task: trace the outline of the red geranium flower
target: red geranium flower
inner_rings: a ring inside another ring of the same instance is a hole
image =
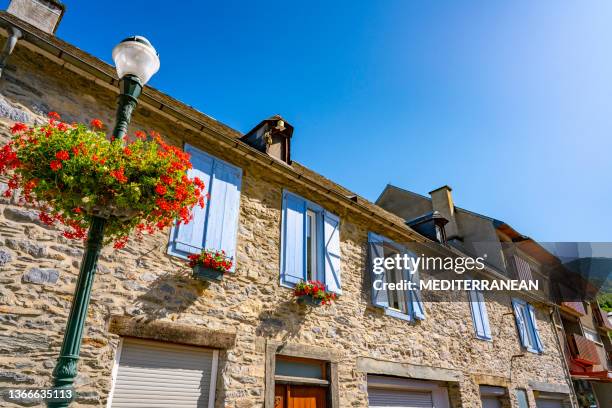
[[[62,151],[58,151],[55,156],[58,160],[68,160],[70,157],[68,152],[64,150],[60,150]]]
[[[92,127],[96,129],[102,129],[104,126],[101,120],[99,119],[93,119],[90,124],[91,124]]]
[[[61,161],[57,160],[54,160],[50,162],[50,168],[54,171],[58,171],[61,167],[62,169],[62,165]]]
[[[48,118],[52,120],[59,120],[61,119],[60,115],[56,112],[54,111],[52,111],[47,114]]]
[[[165,195],[167,191],[167,189],[164,185],[160,184],[157,184],[155,188],[155,192],[160,195]]]
[[[27,130],[28,130],[28,126],[22,123],[18,122],[16,123],[15,123],[11,129],[11,133],[13,133],[13,134]]]

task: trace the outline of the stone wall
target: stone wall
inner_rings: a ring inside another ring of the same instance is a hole
[[[235,333],[235,346],[221,351],[217,391],[217,407],[262,407],[264,400],[266,341],[325,348],[338,353],[339,402],[341,407],[367,407],[366,373],[357,368],[358,357],[386,362],[445,368],[457,373],[458,381],[449,384],[453,407],[479,407],[478,383],[528,388],[531,380],[567,385],[552,325],[546,307],[536,311],[545,351],[542,355],[521,352],[508,295],[487,296],[493,342],[475,340],[468,303],[425,303],[427,319],[414,325],[388,316],[370,305],[365,269],[367,231],[372,228],[395,239],[392,233],[307,189],[289,183],[263,166],[221,148],[211,135],[198,135],[141,106],[137,109],[131,129],[155,129],[178,145],[187,142],[243,168],[236,273],[219,284],[208,285],[192,281],[182,262],[166,255],[167,234],[150,235],[140,242],[133,241],[123,250],[103,249],[95,281],[76,384],[80,395],[76,406],[105,406],[114,355],[120,336],[108,333],[107,324],[111,315],[135,316],[144,321],[175,322],[213,330]],[[0,205],[0,387],[49,387],[50,375],[59,350],[80,261],[83,245],[68,241],[38,221],[36,212],[3,199]],[[341,240],[343,297],[333,306],[311,309],[294,304],[290,290],[279,286],[281,194],[285,187],[337,213],[341,218]],[[109,124],[114,113],[115,94],[18,45],[0,82],[0,143],[6,142],[13,121],[38,122],[51,110],[59,112],[66,121],[88,121],[97,117]],[[517,406],[512,393],[511,404]]]

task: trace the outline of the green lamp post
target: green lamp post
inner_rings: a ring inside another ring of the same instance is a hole
[[[60,355],[53,373],[54,387],[58,396],[67,396],[72,387],[76,376],[83,331],[99,254],[102,248],[106,219],[100,216],[93,216],[89,230],[73,300],[64,335]],[[113,136],[121,139],[126,135],[131,116],[143,87],[153,75],[159,70],[160,62],[157,53],[149,41],[143,37],[135,36],[121,41],[113,50],[112,54],[120,82],[120,93]],[[60,398],[49,402],[47,406],[56,408],[69,406],[70,400]]]

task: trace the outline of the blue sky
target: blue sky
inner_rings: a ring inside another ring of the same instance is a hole
[[[56,35],[109,62],[112,48],[122,38],[136,33],[148,37],[161,54],[161,68],[150,84],[244,133],[262,119],[278,112],[295,126],[292,158],[373,201],[388,182],[422,194],[445,184],[452,186],[456,205],[506,221],[522,232],[542,241],[611,241],[612,147],[612,2],[604,1],[401,1],[324,1],[294,2],[178,1],[85,2],[66,0],[67,11]]]

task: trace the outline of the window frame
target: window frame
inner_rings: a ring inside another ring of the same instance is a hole
[[[515,313],[514,304],[519,305],[519,310],[526,325],[527,345],[523,346],[521,341],[521,346],[525,348],[528,351],[535,354],[543,354],[543,349],[539,351],[536,338],[536,328],[530,314],[529,309],[530,304],[524,300],[516,298],[512,299],[513,309],[513,313]],[[520,329],[517,327],[518,331]],[[519,339],[520,341],[520,334]]]
[[[382,307],[374,302],[373,297],[370,301],[370,305],[380,308],[383,308],[385,315],[414,323],[419,320],[424,320],[424,318],[417,318],[415,312],[411,298],[411,295],[404,290],[401,291],[401,296],[406,309],[405,311],[394,308],[389,305],[389,290],[387,290],[387,307]],[[387,249],[393,249],[400,254],[407,253],[411,253],[408,249],[402,245],[397,243],[384,235],[369,231],[368,236],[367,244],[371,246],[373,242],[380,242],[383,249],[383,258],[388,256],[386,252]],[[370,278],[373,274],[373,265],[370,259],[366,266]],[[394,269],[395,272],[400,274],[403,272]],[[380,241],[371,241],[376,238]],[[419,271],[417,270],[416,274],[418,277]],[[421,299],[421,304],[425,303]],[[404,279],[403,275],[400,279]],[[424,306],[423,308],[423,315],[424,313]]]
[[[234,233],[235,235],[233,262],[230,272],[234,272],[236,267],[237,261],[238,234],[240,222],[240,209],[242,198],[242,184],[244,173],[242,168],[205,151],[200,148],[190,144],[184,144],[183,151],[187,153],[191,149],[213,160],[213,165],[210,176],[211,181],[215,173],[215,164],[220,163],[227,166],[232,167],[239,173],[239,185],[238,183],[239,196],[237,204],[238,208]],[[177,238],[178,228],[177,220],[175,220],[170,229],[168,237],[168,242],[166,250],[167,255],[181,259],[187,260],[189,254],[185,254],[184,251],[177,251],[174,246],[174,242]],[[207,249],[205,241],[210,217],[209,204],[210,198],[207,198],[204,209],[205,213],[203,223],[203,234],[202,239],[203,245],[202,250]],[[207,192],[210,186],[206,186]]]
[[[321,206],[287,189],[283,189],[282,194],[282,200],[288,195],[298,198],[305,202],[305,219],[308,212],[315,213],[316,238],[315,273],[312,280],[318,280],[327,286],[325,279],[325,249],[324,228],[324,221],[325,209]],[[285,233],[285,214],[284,207],[281,211],[281,239],[280,274],[279,278],[281,287],[293,289],[296,285],[290,282],[286,282],[283,278],[283,274],[285,251],[285,244],[283,241],[283,236]],[[306,247],[306,220],[304,220],[303,237],[304,254],[303,265],[303,273],[302,280],[308,280],[307,276]]]

